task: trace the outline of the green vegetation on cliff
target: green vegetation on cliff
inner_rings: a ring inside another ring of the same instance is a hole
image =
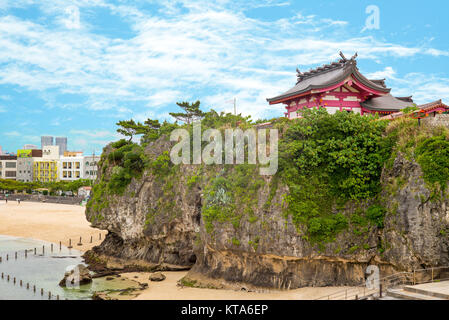
[[[197,117],[202,118],[202,130],[213,128],[221,130],[238,127],[243,130],[251,128],[254,124],[248,116],[199,111],[199,104],[194,104],[191,111],[176,115],[189,123],[183,125],[162,123],[149,119],[142,124],[134,122],[132,134],[142,134],[141,143],[137,144],[123,139],[105,148],[101,163],[102,173],[94,189],[93,196],[88,205],[93,209],[96,219],[102,219],[101,213],[108,205],[109,196],[126,195],[127,188],[133,179],[139,179],[144,175],[151,175],[155,182],[154,187],[158,189],[158,198],[147,210],[146,225],[154,224],[158,215],[173,217],[180,213],[180,199],[176,193],[184,187],[192,193],[201,193],[200,209],[206,232],[213,237],[217,228],[230,226],[235,233],[230,244],[235,247],[249,245],[256,251],[263,236],[243,240],[238,237],[243,221],[254,228],[265,229],[270,222],[265,219],[270,210],[281,210],[285,219],[292,221],[301,237],[320,247],[335,240],[339,233],[345,231],[350,236],[359,239],[351,248],[337,248],[352,252],[371,249],[364,242],[370,231],[384,228],[384,218],[395,210],[382,207],[381,190],[381,174],[383,169],[391,170],[399,153],[421,165],[424,180],[436,190],[445,190],[449,176],[449,135],[447,129],[428,129],[418,126],[416,120],[406,119],[390,122],[380,120],[374,117],[345,112],[330,115],[324,108],[303,111],[302,118],[291,120],[283,118],[271,120],[273,127],[279,129],[279,171],[272,177],[259,176],[259,166],[247,164],[233,165],[199,165],[197,169],[186,170],[182,165],[175,165],[170,161],[168,137],[173,129],[182,127],[192,131],[191,120]],[[406,182],[396,178],[395,187],[399,188]],[[385,250],[386,243],[378,244],[378,251]]]
[[[309,240],[320,243],[333,241],[336,234],[347,228],[349,220],[342,212],[347,201],[358,202],[363,200],[374,199],[380,190],[380,174],[385,161],[390,157],[392,144],[390,139],[384,136],[384,132],[387,125],[386,121],[374,121],[373,117],[344,112],[338,112],[332,116],[323,108],[316,110],[307,110],[303,112],[303,117],[292,122],[280,144],[280,174],[284,182],[289,188],[289,194],[284,196],[288,206],[286,213]],[[377,225],[381,225],[380,220]]]
[[[258,192],[264,181],[258,173],[256,165],[243,164],[234,166],[226,166],[215,176],[211,178],[204,191],[204,199],[205,203],[203,207],[202,214],[205,224],[207,232],[212,232],[214,228],[214,222],[224,223],[229,222],[237,229],[239,227],[241,219],[245,216],[250,222],[254,222],[258,219],[255,213],[257,209]]]
[[[424,178],[429,184],[436,184],[444,191],[446,188],[449,177],[449,150],[448,131],[443,134],[431,137],[420,142],[416,150],[417,160],[423,170]]]

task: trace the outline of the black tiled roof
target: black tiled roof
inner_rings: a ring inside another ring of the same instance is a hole
[[[272,102],[307,92],[314,89],[320,89],[335,85],[343,81],[349,76],[353,74],[356,79],[368,87],[381,92],[389,93],[391,89],[385,87],[385,83],[381,80],[370,81],[359,72],[355,58],[356,56],[348,60],[341,54],[342,58],[339,61],[316,68],[304,73],[300,72],[297,68],[297,75],[298,81],[294,87],[280,95],[272,98],[267,99],[268,102]]]
[[[361,103],[363,107],[369,110],[378,111],[398,111],[407,107],[414,106],[412,98],[404,99],[397,98],[388,93],[388,94],[382,96],[371,98]]]

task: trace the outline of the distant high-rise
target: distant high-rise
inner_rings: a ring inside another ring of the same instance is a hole
[[[60,156],[64,155],[64,152],[67,151],[67,137],[56,137],[55,140],[55,145],[59,146],[59,152]]]
[[[0,148],[0,155],[4,154],[3,153],[1,145]]]
[[[51,136],[41,136],[41,147],[43,150],[43,147],[48,146],[52,146],[53,144],[53,137]]]

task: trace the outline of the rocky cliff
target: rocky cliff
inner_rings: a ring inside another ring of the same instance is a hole
[[[392,159],[392,164],[383,168],[380,180],[381,189],[375,200],[352,201],[332,206],[331,211],[341,213],[347,223],[325,241],[317,241],[287,213],[285,196],[290,194],[289,186],[278,176],[259,176],[257,166],[246,165],[232,166],[219,165],[213,166],[171,165],[166,157],[171,144],[165,136],[145,146],[142,152],[152,163],[138,175],[132,176],[122,193],[111,192],[105,184],[117,170],[117,164],[111,154],[115,150],[110,144],[104,151],[99,169],[100,175],[86,213],[93,226],[110,231],[104,242],[87,254],[90,262],[101,261],[127,268],[162,270],[191,269],[184,282],[201,286],[225,287],[235,286],[291,289],[306,286],[357,285],[364,281],[366,267],[373,264],[379,266],[381,277],[395,272],[430,266],[449,265],[449,217],[448,198],[442,195],[436,197],[423,178],[421,167],[414,159],[397,152]],[[376,201],[383,209],[380,220],[368,219],[366,212]]]

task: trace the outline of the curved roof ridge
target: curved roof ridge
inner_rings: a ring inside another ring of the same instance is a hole
[[[347,60],[341,53],[342,59],[321,66],[303,73],[297,68],[297,81],[295,86],[282,94],[272,98],[268,98],[267,101],[271,103],[276,103],[276,101],[289,98],[315,89],[321,89],[335,85],[343,81],[353,73],[355,79],[359,81],[364,85],[374,90],[384,94],[389,93],[391,90],[384,85],[371,81],[360,73],[357,67],[356,55]]]
[[[437,105],[444,104],[442,101],[442,99],[441,99],[428,103],[420,105],[417,106],[422,109],[425,108],[432,107]]]

